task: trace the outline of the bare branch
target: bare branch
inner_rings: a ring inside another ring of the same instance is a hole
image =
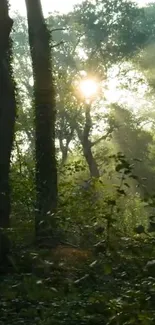
[[[95,146],[96,145],[102,141],[102,140],[106,140],[108,136],[112,133],[112,132],[111,128],[110,130],[108,130],[107,134],[104,135],[95,141],[91,143],[91,147]]]
[[[54,48],[59,46],[65,43],[65,42],[61,40],[61,41],[51,46],[51,48]]]
[[[72,51],[72,55],[75,53],[76,49],[80,42],[82,37],[86,34],[84,33],[79,36],[77,41]]]
[[[67,29],[65,28],[54,28],[56,29],[52,29],[51,32],[61,31],[65,31]]]

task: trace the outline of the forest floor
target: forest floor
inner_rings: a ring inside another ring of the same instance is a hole
[[[108,252],[100,254],[96,257],[92,256],[83,261],[78,260],[78,258],[62,259],[53,261],[53,257],[49,249],[20,249],[12,259],[13,268],[6,274],[0,275],[0,325],[20,325],[24,324],[43,325],[87,325],[126,325],[130,324],[155,325],[155,319],[155,241],[142,238],[134,241],[126,238],[123,244],[119,246],[119,250],[113,249]]]

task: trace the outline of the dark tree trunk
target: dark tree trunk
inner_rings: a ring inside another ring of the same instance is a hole
[[[7,0],[1,0],[0,3],[0,228],[5,228],[9,227],[10,207],[10,190],[9,183],[10,161],[12,147],[13,143],[14,135],[14,129],[16,113],[15,86],[12,76],[11,59],[12,58],[11,47],[10,34],[12,27],[13,23],[12,19],[8,16],[8,7]],[[2,260],[6,252],[6,238],[1,231],[0,238],[0,257]]]
[[[54,217],[50,218],[50,216],[56,211],[57,201],[57,173],[55,153],[55,120],[56,116],[54,87],[52,75],[51,57],[50,40],[50,36],[44,20],[40,0],[26,0],[27,14],[28,22],[29,40],[32,60],[34,81],[34,99],[35,121],[35,144],[36,166],[36,196],[37,194],[36,203],[36,236],[41,238],[48,222],[54,227],[55,223]]]
[[[92,152],[91,145],[91,141],[90,143],[89,139],[86,139],[85,143],[84,141],[83,144],[83,150],[84,156],[88,165],[90,173],[90,176],[95,178],[99,178],[100,176],[99,171],[96,160],[95,159]]]
[[[82,146],[84,156],[88,165],[90,173],[90,176],[95,178],[99,178],[100,175],[96,160],[95,159],[92,152],[92,147],[93,145],[89,139],[90,133],[92,126],[92,122],[90,112],[90,104],[87,104],[85,108],[85,124],[83,132],[77,125],[76,127],[77,133]]]

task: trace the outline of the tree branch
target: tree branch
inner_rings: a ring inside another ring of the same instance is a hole
[[[55,28],[50,31],[52,32],[61,31],[65,31],[67,29],[65,28],[61,27],[63,28],[59,27],[61,28]]]
[[[59,46],[65,43],[65,42],[61,40],[61,41],[51,46],[51,48],[54,48]]]
[[[112,132],[111,128],[110,130],[108,130],[107,134],[104,135],[95,141],[91,143],[91,147],[95,146],[96,145],[102,141],[102,140],[106,140],[108,136],[112,133]]]
[[[76,49],[79,44],[82,37],[83,36],[86,34],[84,33],[79,36],[77,41],[72,51],[72,57],[74,53],[75,53]]]
[[[77,123],[76,128],[76,129],[78,136],[78,137],[81,143],[83,143],[83,133],[81,129],[79,127]]]

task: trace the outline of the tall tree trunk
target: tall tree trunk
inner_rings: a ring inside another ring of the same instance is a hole
[[[93,145],[89,139],[90,133],[90,131],[92,127],[92,123],[90,111],[90,104],[86,104],[85,111],[85,124],[83,132],[79,127],[80,126],[76,125],[76,128],[78,136],[82,146],[84,156],[88,165],[90,173],[90,176],[95,178],[99,178],[100,175],[96,160],[95,159],[92,152],[92,147]]]
[[[0,3],[0,228],[6,228],[9,226],[10,208],[10,192],[9,183],[10,161],[11,152],[13,143],[16,112],[15,87],[12,75],[11,59],[12,57],[10,35],[13,23],[12,19],[8,16],[8,5],[7,0],[1,0]],[[2,259],[6,252],[6,239],[4,246],[3,241],[4,237],[1,232],[0,237],[0,254]]]
[[[56,116],[54,84],[53,84],[51,60],[50,37],[49,32],[45,23],[42,11],[40,0],[26,0],[28,25],[30,49],[32,59],[34,83],[34,99],[35,121],[35,143],[36,165],[36,233],[36,237],[42,237],[43,233],[49,222],[54,228],[55,224],[53,214],[56,210],[57,202],[57,173],[55,149],[55,120]],[[50,214],[52,217],[50,220]]]

